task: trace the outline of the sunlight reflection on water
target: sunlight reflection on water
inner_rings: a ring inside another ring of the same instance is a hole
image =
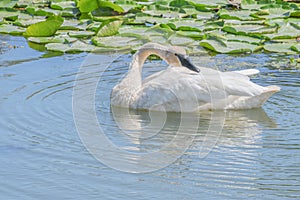
[[[257,55],[237,57],[221,55],[214,57],[200,59],[201,64],[210,67],[218,67],[223,70],[257,67],[263,71],[261,75],[253,77],[253,81],[262,85],[276,84],[283,88],[281,92],[275,95],[260,109],[226,112],[226,119],[221,135],[207,134],[209,123],[216,122],[211,120],[211,112],[204,112],[192,117],[199,117],[199,130],[191,135],[195,138],[182,157],[167,167],[151,173],[139,174],[123,173],[110,168],[97,161],[86,149],[80,140],[73,121],[72,104],[72,92],[76,74],[87,54],[67,55],[50,58],[41,58],[43,53],[27,48],[24,40],[16,37],[5,37],[9,43],[26,46],[22,48],[9,50],[0,55],[0,133],[0,152],[1,198],[6,199],[97,199],[101,198],[106,199],[223,199],[300,199],[300,153],[299,118],[300,114],[299,93],[299,70],[285,69],[274,69],[271,65],[272,55]],[[139,153],[156,151],[174,138],[174,131],[178,130],[178,126],[181,116],[175,113],[169,113],[165,124],[152,124],[163,127],[159,133],[148,137],[140,137],[146,129],[144,127],[151,122],[148,112],[131,111],[130,116],[136,123],[126,128],[128,117],[121,109],[112,114],[109,102],[110,90],[127,71],[131,56],[123,55],[102,75],[96,91],[96,98],[102,100],[95,103],[98,120],[112,142],[128,152]],[[209,154],[203,158],[198,157],[206,138],[218,141]],[[146,62],[144,74],[150,74],[165,67],[164,63],[157,61]],[[116,122],[116,116],[119,124],[128,130],[127,134],[123,133]]]

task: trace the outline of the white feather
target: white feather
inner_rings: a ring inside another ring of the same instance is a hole
[[[170,49],[160,45],[151,43],[146,49],[142,47],[135,55],[128,74],[120,83],[113,88],[111,99],[111,104],[114,106],[129,107],[135,109],[160,110],[179,112],[193,112],[201,110],[222,109],[247,109],[259,107],[273,94],[281,89],[276,86],[272,86],[264,87],[251,82],[248,76],[256,74],[260,71],[254,69],[229,72],[222,72],[207,68],[199,67],[200,73],[194,72],[180,65],[179,61],[175,62],[176,59],[170,53],[174,53],[174,48]],[[148,77],[142,81],[141,76],[141,71],[143,63],[150,54],[156,54],[172,64],[166,69],[156,73]]]

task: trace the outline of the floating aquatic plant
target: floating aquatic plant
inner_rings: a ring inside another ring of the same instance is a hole
[[[217,53],[251,53],[260,51],[293,54],[299,54],[300,22],[300,4],[278,0],[257,1],[253,0],[242,0],[240,4],[224,0],[214,0],[210,1],[198,0],[163,0],[159,1],[153,0],[117,0],[113,1],[105,0],[36,0],[32,1],[26,0],[5,0],[0,2],[0,33],[25,36],[29,42],[44,45],[48,51],[71,52],[92,51],[97,50],[101,51],[134,50],[137,46],[150,41],[166,44],[170,44],[188,47],[189,53],[202,53],[207,50]]]

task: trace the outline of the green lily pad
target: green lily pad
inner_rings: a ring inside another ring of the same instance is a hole
[[[27,6],[25,11],[30,14],[36,16],[47,16],[56,15],[60,15],[60,11],[47,8],[30,7],[29,7],[28,8]]]
[[[34,17],[33,19],[33,17],[22,19],[19,18],[19,19],[14,22],[14,25],[23,27],[27,27],[33,24],[39,23],[40,22],[45,21],[45,18],[43,17],[41,17],[37,16],[39,17]]]
[[[69,31],[68,34],[70,37],[81,38],[87,38],[95,35],[95,32],[91,31]]]
[[[65,19],[63,23],[60,28],[60,30],[86,30],[88,25],[87,21],[85,20],[80,21],[73,19]],[[99,28],[99,25],[98,26]]]
[[[26,30],[25,34],[23,35],[28,36],[30,36],[45,37],[54,35],[55,33],[63,23],[64,19],[62,17],[56,16],[51,16],[45,21],[30,25]]]
[[[144,24],[149,23],[153,24],[164,23],[162,24],[168,23],[169,19],[159,17],[147,16],[144,15],[140,16],[142,15],[137,15],[135,18],[134,22],[132,23],[137,24]]]
[[[238,10],[232,11],[224,10],[220,10],[222,11],[218,11],[220,12],[218,13],[221,19],[228,19],[245,20],[254,20],[256,19],[251,16],[251,13],[253,13],[249,10]]]
[[[156,17],[170,18],[173,19],[179,18],[183,18],[188,16],[188,14],[184,13],[180,13],[175,11],[169,10],[159,10],[153,9],[155,10],[151,9],[153,10],[147,10],[143,11],[143,13]]]
[[[184,19],[180,20],[174,20],[170,21],[169,26],[173,27],[177,30],[186,31],[197,31],[201,32],[203,30],[204,26],[204,22],[199,20],[187,19]]]
[[[89,24],[86,26],[86,30],[97,32],[99,29],[99,27],[101,27],[102,22],[94,21],[93,22]]]
[[[139,5],[138,2],[134,1],[126,1],[120,0],[122,1],[115,1],[115,4],[120,5],[124,11],[124,12],[128,12],[138,10],[138,11],[142,9],[142,6]]]
[[[300,44],[298,43],[294,44],[291,46],[291,48],[292,50],[298,52],[299,54],[300,50]]]
[[[41,44],[54,43],[64,43],[65,41],[65,39],[61,37],[29,37],[28,40],[30,42]]]
[[[204,38],[204,35],[202,33],[194,31],[177,31],[176,33],[181,36],[192,38],[196,40],[200,40]]]
[[[168,40],[171,45],[180,46],[188,46],[196,42],[194,41],[196,40],[189,38],[180,36],[180,35],[175,34],[171,36],[170,36]]]
[[[242,9],[253,10],[258,10],[260,9],[262,5],[261,4],[257,4],[257,1],[253,0],[242,0],[241,3],[241,7]]]
[[[150,29],[149,28],[144,26],[135,26],[129,25],[125,25],[121,27],[120,26],[119,33],[119,34],[124,35],[132,36],[141,35],[145,34],[146,31]]]
[[[251,37],[247,36],[239,35],[226,34],[225,36],[229,42],[230,41],[243,42],[252,44],[256,45],[260,45],[263,41],[263,40],[259,38]]]
[[[270,33],[274,33],[277,31],[277,27],[276,26],[272,27],[273,26],[255,25],[250,24],[248,25],[237,25],[231,26],[227,25],[222,28],[222,31],[237,35],[257,35],[257,36]]]
[[[61,10],[71,10],[75,8],[76,8],[74,1],[68,1],[54,2],[52,1],[50,6],[52,9]]]
[[[0,8],[12,8],[17,4],[18,0],[2,0],[0,3]]]
[[[8,18],[16,19],[12,21],[15,21],[17,18],[18,20],[18,18],[20,14],[19,12],[15,12],[11,11],[13,12],[7,11],[0,11],[0,20],[10,19]]]
[[[96,9],[98,8],[98,4],[97,0],[80,0],[79,2],[78,0],[77,6],[79,9],[81,13],[86,13],[91,12]]]
[[[300,30],[296,28],[291,23],[287,23],[283,25],[278,29],[277,33],[271,34],[266,34],[266,36],[273,40],[276,39],[284,39],[295,38],[299,36],[300,36]]]
[[[211,1],[205,0],[197,0],[193,2],[195,2],[195,3],[208,6],[208,7],[212,6],[216,6],[225,5],[228,3],[227,0],[215,0]]]
[[[0,33],[15,35],[22,35],[26,30],[24,28],[16,26],[9,24],[3,24],[1,25],[0,26]]]
[[[296,53],[290,48],[294,45],[290,43],[271,43],[269,44],[265,44],[263,48],[267,51],[269,52],[282,53]]]
[[[300,18],[300,11],[295,11],[290,13],[290,17],[296,18]]]
[[[212,32],[208,32],[206,35],[207,38],[217,38],[221,40],[230,41],[239,42],[248,43],[256,45],[261,45],[264,41],[263,39],[249,36],[241,35],[227,34],[221,31],[210,31]]]
[[[189,46],[186,48],[187,54],[192,56],[203,55],[207,54],[207,53],[206,49],[199,45],[193,45]]]
[[[187,13],[188,15],[198,19],[205,20],[211,19],[216,15],[212,12],[202,12],[198,10],[193,7],[186,7],[182,8],[182,9],[186,15]]]
[[[102,23],[99,30],[97,34],[98,37],[104,37],[111,36],[117,34],[119,29],[123,22],[124,21],[120,21],[119,20],[110,22],[104,23]]]
[[[188,5],[190,5],[188,1],[184,0],[172,0],[169,4],[169,6],[176,7],[180,7]]]
[[[207,49],[211,50],[215,52],[228,54],[237,53],[251,53],[256,51],[260,49],[260,47],[259,46],[247,43],[237,42],[225,41],[221,42],[217,40],[213,39],[210,39],[206,40],[202,40],[200,43],[201,46]]]
[[[290,10],[279,8],[272,8],[268,9],[260,10],[252,14],[254,15],[251,16],[256,17],[263,19],[269,19],[284,18],[288,18],[290,15]]]
[[[144,41],[149,42],[153,42],[163,44],[169,44],[168,37],[167,37],[163,35],[147,35],[144,37]]]
[[[107,1],[95,0],[80,0],[77,5],[78,9],[79,7],[80,12],[91,12],[99,8],[109,8],[116,12],[120,13],[124,12],[124,9],[120,6],[111,2]]]
[[[104,47],[117,48],[129,47],[138,46],[142,44],[142,42],[133,37],[112,36],[111,36],[109,37],[96,37],[92,38],[92,42],[97,46]]]
[[[66,53],[83,52],[90,52],[95,50],[95,46],[92,45],[81,41],[77,41],[75,42],[70,44],[56,43],[50,43],[45,45],[46,49],[50,51],[56,51]]]
[[[124,11],[124,10],[121,6],[114,3],[108,1],[104,1],[98,0],[98,6],[101,8],[109,8],[116,12],[121,13],[125,12]]]

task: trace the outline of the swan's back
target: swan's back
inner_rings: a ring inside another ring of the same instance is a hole
[[[192,72],[183,68],[173,67],[168,67],[167,69],[154,74],[145,79],[140,90],[136,93],[135,98],[131,103],[131,107],[136,109],[159,110],[174,111],[178,112],[183,111],[191,111],[215,109],[239,109],[260,107],[271,95],[280,90],[277,86],[267,87],[263,87],[251,82],[249,77],[239,72],[221,72],[213,69],[205,68],[200,68],[200,73]]]
[[[136,109],[156,110],[160,110],[180,112],[192,112],[200,110],[225,109],[246,109],[259,107],[273,94],[281,89],[276,86],[270,86],[266,87],[260,86],[250,81],[249,75],[257,74],[258,70],[252,69],[233,72],[221,72],[213,69],[205,68],[200,68],[194,65],[188,58],[184,52],[177,48],[164,46],[154,43],[150,43],[141,47],[134,56],[128,73],[122,81],[114,87],[111,96],[111,104],[115,106],[128,107]],[[156,73],[150,76],[143,81],[141,73],[143,65],[148,56],[152,54],[158,55],[170,65],[167,69]]]

